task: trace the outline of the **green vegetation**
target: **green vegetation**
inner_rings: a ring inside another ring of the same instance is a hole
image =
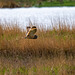
[[[66,75],[74,75],[75,73],[75,63],[73,62],[75,62],[73,59],[72,61],[69,59],[67,60],[63,58],[59,59],[57,58],[49,59],[51,58],[46,59],[42,58],[37,59],[39,58],[31,59],[30,58],[26,60],[24,59],[22,60],[21,58],[21,60],[13,58],[12,60],[11,57],[9,61],[8,57],[6,60],[6,58],[2,58],[2,60],[0,57],[1,61],[0,59],[0,75],[11,75],[9,74],[14,75],[63,75],[61,74]]]
[[[18,7],[33,7],[31,6],[40,7],[47,7],[60,6],[75,6],[75,1],[73,0],[0,0],[0,7],[13,7],[11,8]],[[7,1],[7,5],[6,3]]]
[[[47,66],[40,67],[40,69],[36,67],[32,66],[34,67],[29,68],[23,67],[15,68],[9,69],[11,68],[4,67],[0,68],[0,74],[2,75],[6,75],[4,74],[9,75],[7,74],[15,75],[19,75],[17,74],[22,75],[54,75],[52,74],[56,75],[62,75],[64,73],[60,74],[59,73],[60,69],[60,67],[53,67],[53,70],[51,67]],[[65,70],[63,70],[64,72],[66,69],[66,72],[67,70],[66,75],[74,75],[75,73],[73,73],[75,69],[75,66],[68,66],[68,67],[67,69],[65,65],[62,67],[61,68]],[[70,72],[68,73],[69,70],[73,72],[72,73]],[[40,73],[39,74],[39,72],[40,72]],[[41,74],[41,72],[42,72],[42,73]]]
[[[42,2],[42,4],[38,6],[41,7],[48,7],[61,6],[75,6],[75,2],[65,2],[61,4],[60,2]]]

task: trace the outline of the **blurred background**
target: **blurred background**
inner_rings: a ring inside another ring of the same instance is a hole
[[[43,7],[56,6],[75,6],[75,1],[73,0],[0,0],[0,8],[9,8],[22,7],[34,7],[32,6],[39,7]]]

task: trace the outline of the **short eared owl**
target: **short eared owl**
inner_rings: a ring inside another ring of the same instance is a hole
[[[28,26],[30,27],[27,27],[27,33],[25,38],[30,39],[37,39],[37,35],[33,35],[35,34],[37,30],[36,26],[31,26],[33,27]]]

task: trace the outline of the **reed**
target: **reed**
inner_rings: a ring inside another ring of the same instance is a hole
[[[23,55],[23,54],[27,56],[27,55],[32,56],[41,56],[45,55],[44,56],[50,55],[54,55],[58,54],[56,55],[60,54],[57,52],[69,52],[67,53],[71,52],[73,54],[75,53],[74,49],[75,51],[75,27],[70,28],[69,26],[67,27],[66,25],[62,26],[59,25],[59,28],[53,27],[53,29],[44,30],[43,27],[41,31],[38,27],[37,36],[38,34],[38,39],[34,40],[35,39],[25,39],[25,35],[26,31],[20,30],[22,29],[17,26],[18,25],[10,27],[8,26],[4,28],[3,29],[2,25],[0,25],[0,48],[1,54],[3,51],[3,53],[5,52],[13,55],[14,52],[14,54],[18,53],[22,55]],[[74,55],[73,56],[74,58]]]
[[[10,27],[9,25],[5,27],[2,27],[4,26],[0,24],[0,74],[3,75],[75,75],[75,29],[74,25],[70,29],[70,26],[63,25],[62,26],[60,22],[58,29],[57,27],[54,27],[51,29],[44,30],[44,28],[41,28],[41,29],[37,26],[38,29],[36,34],[38,35],[38,39],[25,39],[25,37],[26,31],[21,29],[21,28],[17,27],[19,26],[17,25]]]

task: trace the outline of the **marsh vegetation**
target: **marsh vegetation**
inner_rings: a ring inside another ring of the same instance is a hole
[[[21,28],[18,27],[18,25],[10,27],[9,25],[4,27],[2,26],[4,25],[0,24],[0,74],[3,75],[74,75],[75,73],[75,24],[71,25],[72,26],[71,28],[68,24],[68,26],[64,23],[59,23],[59,27],[55,26],[54,25],[53,29],[48,28],[47,30],[44,30],[43,26],[40,30],[40,27],[37,25],[36,25],[38,29],[37,33],[36,34],[38,35],[38,39],[25,39],[25,37],[26,31],[21,29]]]

